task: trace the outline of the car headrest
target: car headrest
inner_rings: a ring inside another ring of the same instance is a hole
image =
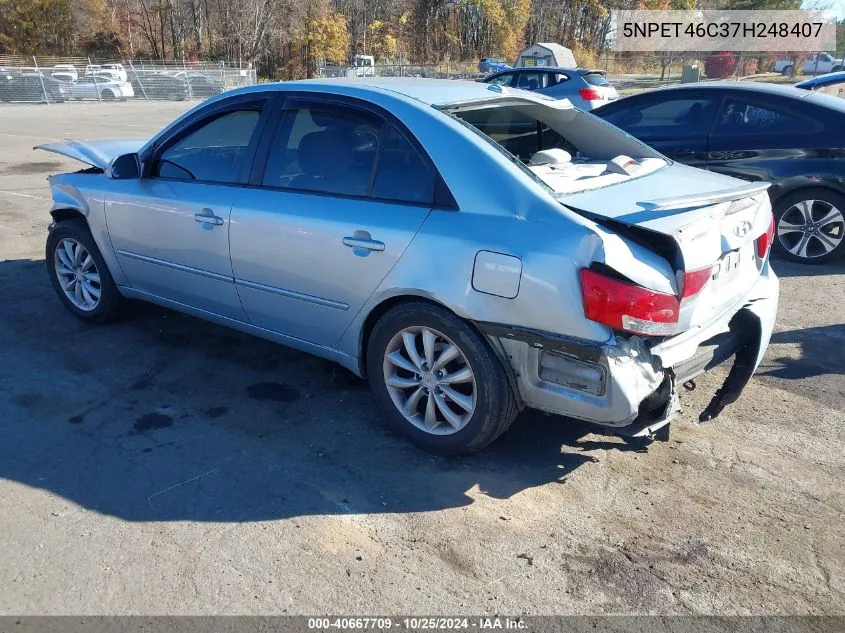
[[[335,127],[338,123],[338,116],[335,114],[325,112],[310,110],[310,116],[315,125],[325,128],[328,127]]]
[[[348,168],[351,157],[351,149],[337,133],[326,131],[310,132],[302,138],[299,143],[298,160],[299,166],[305,174],[315,177],[326,177],[336,175]]]

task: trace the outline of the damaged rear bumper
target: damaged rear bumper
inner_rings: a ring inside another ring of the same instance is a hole
[[[602,344],[521,328],[483,323],[478,323],[511,369],[511,379],[525,406],[610,427],[620,434],[634,436],[648,435],[670,422],[677,408],[677,386],[732,358],[734,362],[727,378],[699,419],[703,421],[712,419],[726,406],[736,400],[762,360],[774,326],[779,294],[778,280],[767,262],[758,282],[735,308],[707,327],[694,329],[651,346],[645,338],[633,337]]]

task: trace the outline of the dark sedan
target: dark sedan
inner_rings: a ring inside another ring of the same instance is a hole
[[[594,113],[679,162],[746,180],[771,182],[770,195],[777,224],[776,252],[789,259],[809,263],[825,263],[842,256],[845,249],[845,100],[816,92],[769,84],[726,82],[677,86],[638,94],[601,107]]]
[[[37,75],[17,75],[5,74],[0,76],[0,101],[51,102],[61,102],[67,99],[69,95],[64,83],[50,77],[45,77]]]
[[[216,95],[226,90],[225,84],[221,81],[212,78],[206,75],[199,73],[189,72],[187,75],[187,81],[189,84],[190,93],[192,98],[204,98]],[[184,73],[176,75],[181,79],[185,79]]]
[[[130,73],[129,80],[132,85],[136,98],[152,100],[164,100],[175,101],[188,99],[190,95],[187,82],[182,78],[169,74],[153,72],[140,72]]]

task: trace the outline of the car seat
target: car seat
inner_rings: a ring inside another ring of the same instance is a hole
[[[353,167],[352,148],[342,134],[327,130],[308,133],[300,141],[298,151],[298,164],[303,173],[295,177],[291,182],[291,187],[296,189],[315,190],[348,195],[364,195],[368,194],[369,179]]]

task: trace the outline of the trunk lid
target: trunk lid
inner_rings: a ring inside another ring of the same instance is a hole
[[[709,323],[735,307],[749,291],[759,276],[763,263],[757,254],[755,241],[768,230],[771,219],[771,207],[767,193],[768,183],[750,183],[678,164],[674,164],[654,173],[601,188],[559,197],[562,204],[611,228],[615,226],[647,246],[651,239],[656,247],[670,237],[675,245],[675,257],[666,254],[664,249],[656,250],[669,259],[676,272],[675,292],[681,297],[684,274],[710,267],[711,273],[703,289],[693,296],[682,299],[678,332]],[[605,251],[605,263],[624,275],[628,263],[619,258],[619,266],[614,266],[616,255],[611,247]]]
[[[62,155],[103,170],[105,174],[109,176],[109,168],[113,160],[122,155],[136,153],[148,142],[144,139],[104,139],[93,141],[84,141],[70,140],[65,142],[49,143],[39,145],[34,148]]]

